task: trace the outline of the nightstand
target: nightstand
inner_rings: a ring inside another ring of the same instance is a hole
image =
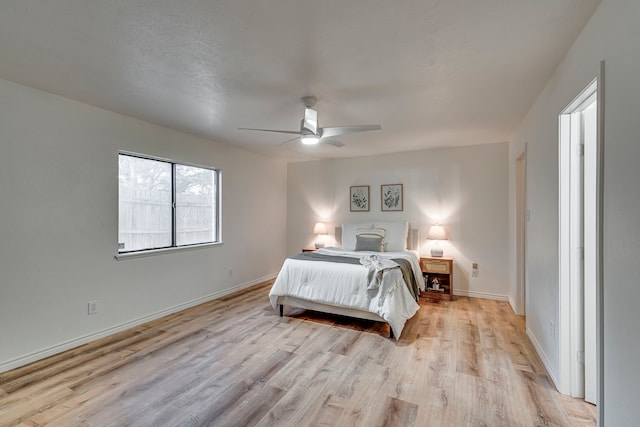
[[[302,252],[312,252],[316,251],[316,248],[304,248],[303,247]]]
[[[449,300],[454,300],[453,287],[453,257],[420,257],[420,264],[421,270],[425,279],[425,285],[426,291],[423,296],[430,298]],[[434,279],[437,279],[438,285],[437,289],[434,288],[433,283]]]

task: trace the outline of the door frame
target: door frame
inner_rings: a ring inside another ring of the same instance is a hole
[[[527,144],[525,143],[524,149],[516,159],[516,314],[526,316],[527,310],[526,303],[527,299],[526,274],[526,241],[528,217],[527,202]]]
[[[575,397],[584,397],[584,369],[580,365],[578,353],[584,347],[583,290],[579,283],[582,278],[581,269],[575,265],[580,255],[576,250],[581,237],[582,218],[576,217],[576,205],[580,203],[576,194],[576,176],[581,174],[577,160],[580,156],[577,152],[582,135],[580,116],[575,116],[593,103],[593,98],[597,96],[597,77],[561,112],[559,119],[559,241],[559,288],[560,292],[559,315],[559,328],[560,392]]]
[[[583,92],[563,110],[559,118],[562,122],[563,115],[573,110],[590,96],[589,90],[595,83],[597,102],[596,169],[596,248],[596,398],[597,426],[603,426],[605,417],[604,384],[604,351],[603,280],[603,226],[604,156],[605,93],[604,89],[605,61],[601,61],[597,77],[591,82]],[[568,186],[563,168],[571,149],[560,143],[568,137],[563,134],[563,126],[559,126],[559,255],[559,334],[558,338],[559,362],[559,377],[558,390],[564,394],[570,394],[571,384],[572,363],[577,359],[571,352],[571,336],[572,327],[571,298],[570,287],[567,273],[571,252],[565,235],[569,225],[566,213],[568,197]]]

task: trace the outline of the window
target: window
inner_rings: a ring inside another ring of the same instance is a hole
[[[119,153],[119,222],[118,253],[125,253],[219,242],[219,204],[219,171],[215,169],[188,165],[126,153]]]

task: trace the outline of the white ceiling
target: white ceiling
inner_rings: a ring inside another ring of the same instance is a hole
[[[404,151],[435,147],[507,142],[600,0],[159,0],[1,0],[0,5],[0,77],[100,107],[265,154],[290,158],[334,158]],[[320,126],[381,124],[381,131],[341,136],[344,147],[301,147],[298,142],[279,147],[290,135],[240,131],[238,126],[298,130],[304,110],[299,97],[317,95]]]

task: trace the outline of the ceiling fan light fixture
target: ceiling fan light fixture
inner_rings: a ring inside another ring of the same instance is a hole
[[[298,139],[303,145],[316,145],[320,143],[331,145],[338,148],[344,146],[343,142],[332,140],[333,137],[352,133],[378,130],[382,129],[380,125],[360,125],[329,127],[319,128],[318,116],[318,112],[313,108],[317,100],[315,96],[307,96],[302,98],[302,101],[305,106],[305,112],[304,116],[300,122],[300,131],[253,128],[240,128],[238,129],[245,130],[291,134],[300,135],[278,145],[282,146]]]
[[[300,139],[301,139],[302,144],[309,145],[314,145],[319,143],[320,139],[320,137],[316,135],[310,134],[303,134]]]

